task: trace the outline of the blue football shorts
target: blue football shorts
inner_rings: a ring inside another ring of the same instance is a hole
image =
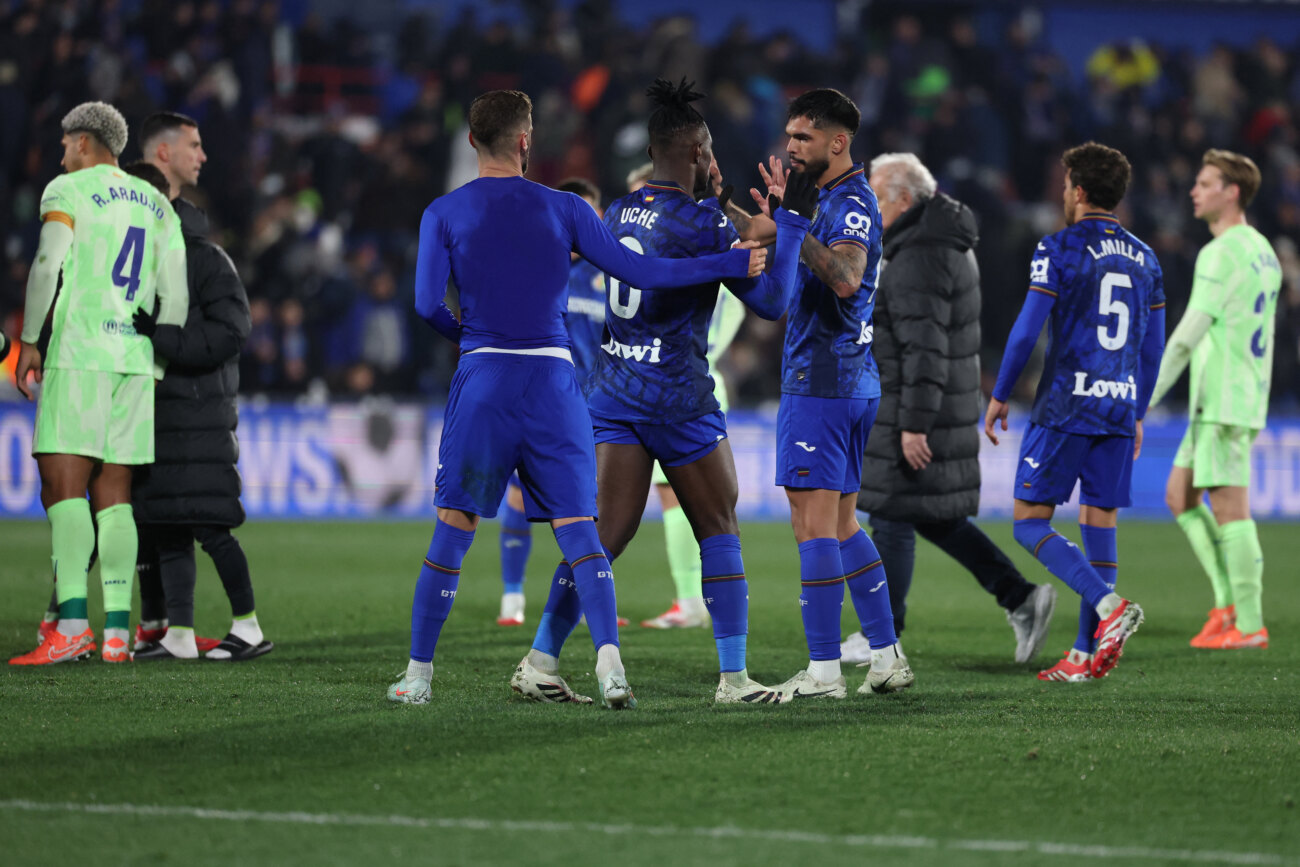
[[[1061,504],[1069,500],[1077,481],[1081,487],[1080,504],[1107,509],[1131,506],[1131,479],[1133,463],[1134,437],[1067,433],[1031,423],[1022,441],[1014,488],[1016,499],[1037,503]]]
[[[435,505],[490,518],[496,515],[512,473],[517,469],[528,520],[596,516],[596,474],[591,419],[572,364],[559,358],[486,352],[463,355],[451,383],[439,453]]]
[[[656,424],[625,421],[592,414],[595,444],[619,444],[640,445],[663,466],[674,467],[686,465],[699,460],[711,453],[727,436],[724,414],[719,409],[697,418],[672,424]]]
[[[780,400],[777,423],[776,486],[837,491],[843,494],[855,493],[860,489],[864,449],[878,409],[879,398],[826,398],[782,393]]]

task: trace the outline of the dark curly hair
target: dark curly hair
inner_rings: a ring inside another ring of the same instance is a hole
[[[652,148],[667,149],[677,142],[679,136],[688,133],[695,136],[705,125],[704,117],[690,104],[703,98],[703,94],[694,90],[695,83],[683,79],[676,85],[664,79],[657,79],[647,90],[647,95],[656,107],[649,118],[648,131]]]
[[[1088,200],[1092,205],[1107,211],[1113,210],[1124,197],[1131,175],[1131,167],[1129,161],[1120,151],[1096,142],[1089,142],[1070,149],[1063,154],[1061,162],[1068,173],[1071,185],[1083,188]]]

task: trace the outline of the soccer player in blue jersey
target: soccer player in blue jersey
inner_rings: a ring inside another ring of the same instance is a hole
[[[761,166],[771,202],[795,179],[811,179],[820,190],[815,220],[801,247],[802,261],[788,307],[782,367],[782,393],[778,413],[776,484],[785,487],[800,556],[801,606],[810,664],[779,688],[787,700],[821,697],[841,699],[847,696],[846,681],[840,670],[840,619],[846,582],[873,654],[870,671],[859,692],[890,692],[910,686],[914,677],[897,643],[881,557],[856,520],[855,505],[861,482],[862,456],[880,397],[879,377],[871,352],[871,317],[881,258],[881,221],[876,198],[866,179],[863,165],[853,162],[849,149],[861,119],[855,103],[836,89],[816,89],[798,97],[789,105],[786,128],[790,175],[773,158],[770,174]]]
[[[588,386],[588,402],[595,431],[601,542],[611,560],[621,554],[638,528],[650,488],[653,463],[658,459],[681,503],[699,543],[704,600],[712,619],[720,673],[716,703],[780,703],[779,693],[750,679],[746,668],[748,593],[735,510],[739,488],[725,424],[708,370],[707,335],[719,292],[718,280],[703,281],[689,293],[644,293],[639,275],[629,281],[611,276],[608,284],[605,340],[597,367]],[[642,189],[610,203],[604,221],[625,246],[640,253],[689,259],[728,249],[739,242],[738,232],[715,198],[696,200],[708,195],[713,158],[709,128],[692,103],[701,97],[685,81],[676,85],[660,79],[648,91],[655,108],[647,125],[655,176]],[[726,280],[728,288],[760,315],[775,320],[785,309],[786,292],[797,267],[799,245],[810,223],[798,210],[811,214],[815,201],[807,184],[801,196],[791,188],[776,216],[777,242],[773,272],[755,280]],[[579,618],[579,604],[568,564],[560,564],[532,648],[511,679],[512,688],[531,699],[551,700],[549,685],[562,646]]]
[[[580,387],[584,388],[594,365],[602,338],[605,310],[604,275],[588,261],[573,252],[569,273],[568,305],[565,320],[574,365]],[[524,586],[527,563],[532,546],[531,525],[525,513],[522,488],[516,476],[510,476],[504,505],[499,545],[503,590],[497,624],[501,626],[521,626],[525,618]],[[580,178],[571,178],[560,183],[555,189],[578,195],[601,216],[600,191],[593,182]]]
[[[1151,249],[1122,227],[1113,214],[1130,181],[1130,164],[1120,151],[1092,142],[1065,151],[1063,200],[1066,228],[1041,240],[1032,260],[1029,291],[1010,337],[986,415],[985,434],[997,446],[996,421],[1007,431],[1008,399],[1045,322],[1050,322],[1048,354],[1023,442],[1015,481],[1014,538],[1050,571],[1082,596],[1077,642],[1061,662],[1037,676],[1047,682],[1079,682],[1105,676],[1117,663],[1126,642],[1144,620],[1141,607],[1115,593],[1118,564],[1116,535],[1117,509],[1131,505],[1131,470],[1142,443],[1142,424],[1156,380],[1164,344],[1165,304],[1161,269]],[[1085,551],[1054,530],[1050,522],[1056,505],[1068,501],[1077,481],[1081,487],[1079,522]]]
[[[470,141],[477,151],[479,178],[431,203],[421,221],[415,285],[417,313],[436,327],[444,326],[442,300],[450,278],[459,291],[461,360],[451,383],[436,477],[437,524],[413,595],[410,662],[402,678],[387,690],[390,701],[421,704],[429,702],[433,652],[457,593],[461,566],[480,518],[495,516],[511,473],[519,471],[528,519],[549,521],[572,573],[597,651],[596,673],[605,707],[630,707],[634,702],[618,650],[613,573],[594,526],[596,469],[590,418],[573,366],[564,322],[571,251],[577,251],[603,271],[651,290],[760,273],[767,257],[764,249],[735,250],[689,260],[640,257],[614,239],[591,208],[578,197],[524,179],[532,137],[531,100],[519,91],[491,91],[475,99],[469,111]]]

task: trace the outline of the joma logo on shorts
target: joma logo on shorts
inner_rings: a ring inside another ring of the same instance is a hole
[[[651,363],[660,363],[660,348],[662,343],[661,339],[656,338],[651,346],[630,346],[619,342],[611,336],[609,342],[600,347],[607,353],[615,357],[634,360],[638,362],[647,361]]]
[[[1087,372],[1075,371],[1075,384],[1072,394],[1076,396],[1085,396],[1099,398],[1110,397],[1118,399],[1127,399],[1136,400],[1137,388],[1134,376],[1129,376],[1127,380],[1122,382],[1103,380],[1098,379],[1089,384]]]

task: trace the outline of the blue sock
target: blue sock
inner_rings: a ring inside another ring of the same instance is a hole
[[[844,591],[844,571],[841,563],[839,541],[834,538],[817,538],[799,544],[801,581],[800,603],[810,658],[815,661],[840,659],[840,622]]]
[[[463,531],[438,521],[416,585],[411,618],[411,643],[410,658],[418,662],[431,663],[440,633],[453,605],[458,586],[462,562],[473,541],[474,531]]]
[[[1085,602],[1093,608],[1111,591],[1089,563],[1079,548],[1053,529],[1049,521],[1045,519],[1027,519],[1014,521],[1014,538],[1053,574],[1082,596]]]
[[[606,551],[601,545],[594,521],[579,521],[556,528],[554,532],[556,541],[573,572],[574,581],[596,650],[607,644],[619,645],[615,593],[612,567]]]
[[[1092,567],[1111,590],[1115,590],[1118,569],[1116,529],[1095,527],[1080,524],[1085,552]],[[1092,654],[1095,648],[1095,633],[1099,623],[1099,619],[1094,608],[1081,601],[1079,621],[1079,629],[1074,648],[1082,652]]]
[[[704,602],[712,619],[721,672],[739,672],[746,668],[748,593],[739,537],[733,534],[721,534],[701,540],[699,544]]]
[[[533,641],[532,648],[557,658],[565,642],[575,628],[582,614],[581,602],[577,592],[572,572],[567,561],[561,561],[554,574],[549,594]]]
[[[503,588],[505,593],[522,593],[525,580],[526,567],[532,545],[531,525],[524,513],[505,504],[501,516],[500,554]]]
[[[886,576],[881,557],[869,536],[860,528],[856,534],[840,544],[840,556],[851,599],[863,629],[873,649],[885,648],[897,642]]]

